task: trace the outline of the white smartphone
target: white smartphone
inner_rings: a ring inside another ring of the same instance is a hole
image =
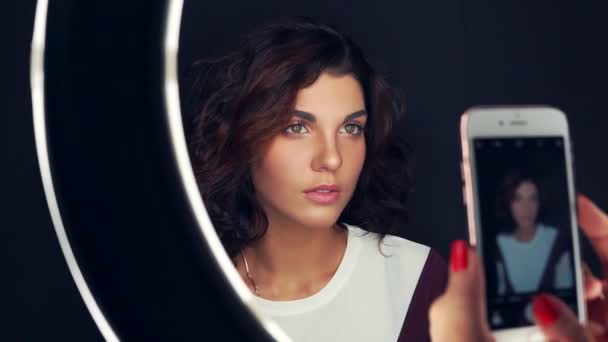
[[[567,119],[563,112],[551,107],[473,107],[461,116],[461,130],[463,197],[467,211],[470,243],[476,247],[482,258],[486,280],[487,317],[496,341],[543,341],[543,335],[534,325],[531,302],[534,296],[542,292],[557,296],[569,305],[583,323],[587,320],[583,291],[571,147]]]

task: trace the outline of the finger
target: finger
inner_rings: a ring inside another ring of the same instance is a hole
[[[577,197],[578,215],[578,221],[584,233],[588,238],[593,246],[595,251],[599,258],[604,270],[604,274],[608,274],[608,216],[589,199],[580,193]]]
[[[432,305],[429,312],[432,340],[489,341],[492,336],[486,318],[485,299],[485,289],[483,279],[483,272],[479,257],[464,240],[453,241],[451,248],[449,278],[446,291]],[[445,326],[453,327],[447,332]]]
[[[456,240],[451,244],[450,261],[450,272],[448,284],[448,291],[463,293],[473,292],[477,290],[476,274],[475,265],[471,265],[474,257],[467,242],[463,240]]]
[[[540,294],[533,299],[533,311],[536,322],[549,340],[578,342],[579,341],[592,341],[591,335],[580,323],[574,313],[570,310],[568,306],[554,296],[546,294]]]
[[[481,261],[477,253],[473,251],[465,241],[461,240],[452,242],[450,258],[450,274],[447,292],[456,296],[460,296],[477,308],[477,312],[480,313],[481,317],[485,317],[486,313],[485,296],[485,287],[483,274],[483,270],[481,266]]]
[[[577,196],[578,216],[579,214],[578,221],[582,228],[582,229],[589,239],[604,238],[608,238],[608,216],[586,196],[582,194],[578,194]]]
[[[593,275],[586,263],[583,263],[582,265],[584,284],[584,295],[586,300],[589,301],[597,299],[604,299],[604,282],[599,279]]]
[[[608,315],[607,304],[605,300],[597,299],[595,300],[587,301],[587,317],[589,322],[593,322],[604,327],[608,329]],[[608,338],[606,338],[602,341],[608,340]]]
[[[606,326],[605,328],[602,324],[592,321],[588,321],[587,324],[587,328],[589,332],[592,336],[598,340],[606,336]]]

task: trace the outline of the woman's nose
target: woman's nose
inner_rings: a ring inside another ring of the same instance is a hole
[[[317,152],[313,161],[313,169],[316,171],[334,171],[340,168],[342,164],[342,160],[337,139],[334,137],[320,137],[317,143]]]

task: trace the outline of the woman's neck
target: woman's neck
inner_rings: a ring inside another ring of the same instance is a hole
[[[329,227],[310,227],[300,225],[270,222],[266,233],[261,240],[242,251],[248,262],[252,277],[262,296],[268,298],[290,298],[305,297],[316,292],[325,286],[337,269],[345,252],[347,240],[347,232],[336,225]]]
[[[528,242],[532,240],[535,236],[537,230],[537,226],[538,225],[535,224],[528,226],[518,226],[516,230],[514,235],[516,240],[520,242]]]

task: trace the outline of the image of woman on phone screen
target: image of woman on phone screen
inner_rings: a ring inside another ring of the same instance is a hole
[[[540,212],[542,208],[541,191],[538,181],[531,174],[520,170],[509,172],[505,177],[500,186],[498,201],[498,213],[506,222],[506,232],[500,233],[496,237],[497,253],[497,293],[501,295],[510,294],[531,293],[540,290],[547,290],[571,288],[574,284],[574,277],[568,243],[563,237],[558,228],[547,224],[540,221]]]
[[[396,236],[407,219],[405,204],[411,187],[407,161],[407,150],[394,131],[401,106],[396,93],[368,62],[359,47],[349,38],[332,27],[302,18],[290,18],[253,31],[236,50],[220,58],[196,63],[198,70],[193,101],[195,116],[189,134],[189,144],[199,187],[216,231],[244,281],[255,295],[255,306],[274,319],[295,341],[395,341],[399,339],[422,341],[429,339],[428,310],[431,303],[444,289],[447,275],[444,260],[430,248]]]

